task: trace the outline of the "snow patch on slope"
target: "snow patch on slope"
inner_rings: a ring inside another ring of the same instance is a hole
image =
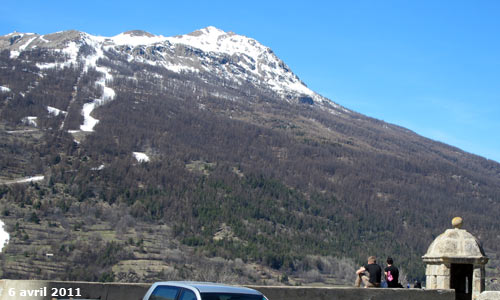
[[[85,103],[82,109],[82,114],[84,118],[84,123],[80,126],[80,130],[83,131],[88,132],[92,132],[94,127],[96,126],[99,121],[91,116],[91,112],[95,109],[96,105],[94,102],[90,102],[92,103]]]
[[[16,59],[18,56],[19,58],[20,52],[18,51],[11,51],[10,54],[10,58],[12,59]]]
[[[102,164],[98,167],[92,168],[90,169],[94,171],[99,171],[104,169],[106,167],[104,166],[106,165]]]
[[[45,178],[44,177],[43,175],[38,175],[40,176],[35,176],[21,179],[13,181],[16,183],[27,183],[32,182],[41,181]]]
[[[140,35],[135,35],[129,32],[125,32],[110,38],[108,40],[112,41],[116,45],[127,45],[131,46],[150,45],[158,43],[162,43],[167,39],[162,36],[156,36],[148,34]]]
[[[100,99],[95,99],[89,103],[85,103],[82,110],[82,114],[84,118],[84,123],[80,126],[80,130],[87,132],[92,132],[99,121],[91,116],[92,111],[100,106],[101,106],[114,99],[115,95],[114,90],[110,88],[105,86],[105,79],[103,78],[95,84],[102,86],[103,90],[103,93]]]
[[[37,122],[36,124],[37,117],[35,116],[28,116],[21,119],[21,121],[27,125],[37,127]]]
[[[59,116],[57,115],[62,114],[66,115],[68,113],[65,111],[63,111],[53,107],[49,106],[47,106],[47,110],[49,113],[50,114],[54,116]]]
[[[21,52],[25,50],[31,43],[32,42],[36,39],[37,39],[37,36],[36,36],[32,38],[27,41],[26,43],[19,47],[19,51]]]
[[[147,162],[151,161],[150,160],[149,156],[142,152],[133,152],[133,154],[136,159],[139,163]]]

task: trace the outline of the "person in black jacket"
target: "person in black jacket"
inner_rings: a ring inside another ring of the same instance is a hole
[[[399,283],[399,272],[398,268],[393,265],[393,260],[391,257],[387,257],[387,266],[384,270],[385,277],[387,284],[389,288],[395,288],[402,287]]]
[[[363,266],[356,271],[357,276],[355,284],[356,287],[360,287],[362,281],[365,288],[372,287],[380,287],[382,270],[380,266],[376,262],[376,257],[371,255],[368,259],[368,264]]]

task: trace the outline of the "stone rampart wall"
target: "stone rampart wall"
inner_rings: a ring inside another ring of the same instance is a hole
[[[131,284],[80,282],[39,281],[34,280],[0,280],[0,300],[28,300],[75,299],[126,300],[141,300],[151,284]],[[398,300],[455,300],[455,293],[451,290],[393,289],[373,289],[342,287],[316,287],[248,286],[264,293],[271,300],[366,300],[381,300],[385,299]]]

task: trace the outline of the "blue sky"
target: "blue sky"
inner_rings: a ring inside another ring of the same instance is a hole
[[[15,31],[45,34],[68,29],[81,30],[95,35],[112,36],[128,30],[139,29],[165,36],[184,34],[210,25],[250,37],[273,49],[311,89],[348,108],[369,116],[405,127],[427,137],[500,162],[500,1],[421,0],[415,1],[398,0],[342,1],[196,1],[41,1],[5,0],[0,6],[0,36]]]

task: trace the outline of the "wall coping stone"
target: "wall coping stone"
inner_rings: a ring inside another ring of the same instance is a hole
[[[305,299],[320,300],[382,300],[386,299],[399,300],[455,300],[455,294],[454,290],[397,289],[381,288],[364,288],[329,286],[322,287],[312,286],[265,286],[243,285],[261,291],[270,300],[301,300]],[[147,283],[106,283],[84,282],[51,281],[37,280],[5,280],[0,280],[0,288],[3,292],[0,296],[0,300],[52,300],[51,295],[32,297],[23,297],[19,296],[20,290],[39,290],[45,288],[49,294],[51,289],[80,289],[81,297],[73,297],[73,299],[78,300],[78,298],[89,299],[112,300],[142,300],[142,298],[151,285]],[[9,289],[14,289],[18,294],[14,297],[8,295]],[[67,299],[70,297],[58,297],[61,299]]]

